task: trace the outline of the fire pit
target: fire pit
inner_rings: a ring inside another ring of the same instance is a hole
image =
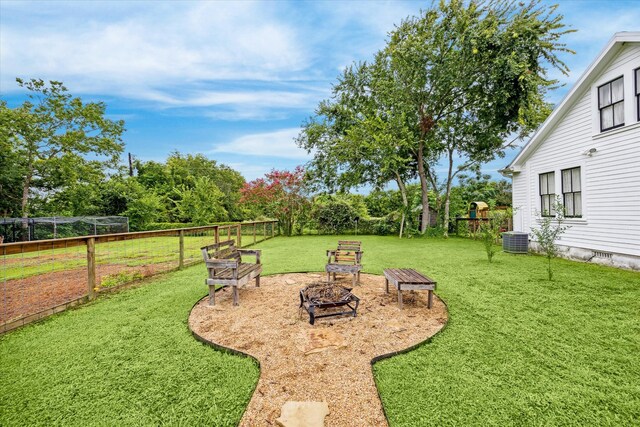
[[[359,302],[359,298],[351,293],[351,288],[347,288],[333,283],[317,282],[309,285],[300,291],[300,308],[304,308],[308,313],[310,317],[310,324],[313,325],[316,318],[345,315],[346,313],[356,318],[356,312]],[[331,309],[343,306],[349,307],[350,311],[334,311],[324,314],[316,315],[316,309]]]

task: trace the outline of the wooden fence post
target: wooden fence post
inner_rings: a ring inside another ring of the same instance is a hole
[[[179,264],[178,269],[182,269],[184,265],[184,230],[180,230],[179,233]]]
[[[88,289],[88,296],[90,300],[95,299],[96,275],[96,268],[95,245],[95,237],[91,237],[86,240],[87,250],[87,269],[88,275],[87,279]]]
[[[236,234],[237,238],[237,247],[240,248],[242,247],[241,240],[241,231],[242,227],[239,223],[237,226]]]
[[[253,229],[253,243],[255,246],[256,242],[256,223],[254,222],[252,227]]]
[[[267,231],[266,222],[263,222],[263,239],[261,240],[266,240],[267,238]]]
[[[227,240],[231,240],[231,226],[229,226],[231,225],[227,226]]]
[[[271,224],[271,237],[273,238],[275,234],[273,233],[275,233],[274,228],[275,221],[272,221]]]
[[[217,244],[219,243],[219,227],[217,226],[215,226],[214,231],[214,243]]]

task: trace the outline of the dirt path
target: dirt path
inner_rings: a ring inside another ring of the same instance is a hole
[[[209,307],[206,298],[196,305],[190,315],[189,324],[195,333],[212,342],[250,354],[260,361],[261,370],[259,382],[239,426],[273,426],[285,401],[327,401],[330,413],[326,420],[325,426],[340,426],[387,425],[372,374],[370,361],[376,356],[402,350],[428,339],[441,329],[447,320],[446,306],[436,296],[432,310],[426,308],[427,292],[404,293],[404,310],[398,310],[395,291],[386,295],[384,288],[384,277],[362,274],[362,283],[351,291],[361,299],[357,317],[347,317],[318,319],[314,326],[310,325],[308,314],[299,311],[299,290],[308,284],[323,278],[321,274],[287,274],[262,278],[260,289],[250,286],[240,289],[240,306],[232,307],[230,290],[218,293],[215,307]],[[344,285],[348,286],[351,277],[344,277]]]
[[[12,280],[0,281],[0,323],[12,321],[70,302],[88,295],[87,282],[87,268],[81,268],[49,272]],[[96,269],[96,280],[99,285],[105,277],[125,271],[131,274],[136,273],[143,277],[147,277],[157,273],[175,268],[175,263],[154,264],[131,267],[121,264],[99,264]]]

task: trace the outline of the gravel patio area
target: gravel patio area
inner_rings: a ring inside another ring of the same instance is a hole
[[[440,330],[447,321],[447,310],[443,302],[436,296],[431,310],[427,309],[427,292],[404,292],[404,310],[397,307],[397,294],[391,285],[390,294],[385,293],[384,276],[361,274],[361,283],[351,291],[360,298],[357,317],[333,317],[317,319],[315,325],[310,325],[308,313],[299,309],[299,291],[311,282],[323,280],[326,275],[318,273],[296,273],[263,277],[259,289],[250,284],[240,289],[240,306],[233,307],[230,289],[216,293],[216,306],[210,308],[206,297],[195,306],[189,318],[189,326],[195,334],[213,343],[249,354],[259,360],[261,373],[257,386],[239,426],[274,426],[286,401],[326,401],[330,412],[325,421],[325,426],[340,426],[387,425],[372,373],[371,360],[377,356],[399,351],[423,342]],[[351,276],[338,276],[341,285],[350,287]]]

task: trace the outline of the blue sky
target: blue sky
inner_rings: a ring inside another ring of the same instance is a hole
[[[250,181],[273,169],[290,169],[309,160],[309,156],[293,142],[304,120],[312,114],[319,101],[329,96],[332,84],[345,66],[359,60],[368,60],[385,45],[387,33],[404,18],[429,6],[430,2],[410,1],[260,1],[170,2],[166,1],[16,2],[0,0],[0,93],[13,107],[25,98],[15,83],[16,77],[63,81],[71,93],[87,100],[100,100],[107,103],[109,117],[126,120],[125,149],[139,159],[163,161],[171,151],[202,153],[241,172]],[[571,76],[554,75],[568,86],[550,95],[549,101],[556,103],[579,77],[615,32],[640,30],[640,1],[561,1],[559,10],[568,25],[578,32],[566,36],[565,43],[577,53],[563,57],[571,69]],[[483,170],[498,178],[497,169],[505,166],[517,152],[512,150],[507,157],[485,165]]]

